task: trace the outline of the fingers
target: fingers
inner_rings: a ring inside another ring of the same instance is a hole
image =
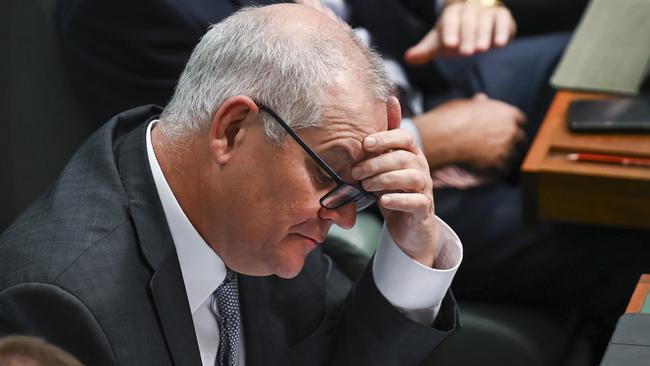
[[[484,101],[482,102],[491,102],[496,103],[505,109],[506,113],[511,116],[515,120],[518,125],[522,126],[527,122],[527,118],[523,111],[515,106],[495,99],[491,100],[486,94],[482,92],[477,92],[471,99],[478,102]]]
[[[399,101],[395,96],[389,98],[387,105],[387,118],[388,122],[387,127],[388,130],[398,129],[401,124],[401,109]]]
[[[525,131],[523,129],[519,128],[516,133],[516,134],[515,138],[518,144],[520,145],[524,144],[527,140],[527,136]]]
[[[351,172],[352,176],[355,180],[362,180],[377,174],[397,170],[411,168],[427,168],[413,153],[403,150],[394,150],[387,153],[375,156],[369,159],[360,162],[353,167]]]
[[[401,129],[394,129],[392,130],[384,131],[373,134],[366,137],[363,142],[364,151],[372,152],[377,152],[381,153],[390,150],[399,149],[411,152],[417,155],[419,151],[419,148],[413,136],[407,130]]]
[[[427,186],[427,180],[420,169],[401,169],[382,173],[362,181],[362,186],[366,191],[373,192],[380,192],[393,191],[406,192],[423,193]]]
[[[361,181],[364,188],[369,191],[397,191],[420,192],[426,189],[428,183],[429,173],[428,165],[425,160],[406,151],[402,150],[395,150],[388,153],[377,156],[359,163],[352,170],[352,175],[355,180]]]
[[[467,56],[471,55],[478,51],[484,52],[495,46],[501,47],[507,44],[514,35],[516,30],[516,24],[509,10],[502,6],[484,7],[474,2],[458,2],[445,6],[437,24],[423,39],[405,53],[405,60],[412,64],[423,64],[430,61],[435,57],[460,55]]]
[[[492,37],[493,31],[495,24],[495,12],[493,8],[482,8],[480,14],[478,21],[477,29],[476,44],[476,49],[479,51],[486,51],[490,48],[492,41]]]
[[[426,195],[432,195],[432,184],[428,164],[410,132],[400,129],[380,132],[369,136],[364,140],[364,149],[375,154],[370,154],[372,157],[358,163],[352,169],[352,176],[355,180],[360,181],[364,189],[373,192],[399,192],[422,193]]]
[[[381,196],[378,203],[384,208],[389,210],[406,212],[412,214],[417,217],[427,217],[433,214],[434,208],[433,198],[429,195],[414,193],[388,193]]]
[[[461,17],[462,6],[454,4],[445,8],[441,17],[440,23],[438,27],[441,33],[442,43],[444,47],[454,49],[458,47],[460,43],[461,22],[460,15]]]
[[[507,8],[502,7],[498,7],[496,11],[494,31],[494,45],[500,47],[505,46],[514,35],[516,30],[516,24],[510,12]]]
[[[405,59],[408,63],[416,65],[425,64],[435,57],[440,50],[442,46],[440,42],[440,35],[438,29],[434,28],[421,40],[414,46],[407,50],[405,55]]]
[[[461,24],[460,28],[461,32],[461,36],[460,53],[464,55],[472,55],[475,51],[476,47],[475,43],[476,39],[479,15],[481,10],[479,5],[468,3],[463,9],[461,16]]]
[[[527,121],[527,118],[523,111],[516,107],[511,105],[507,105],[511,108],[515,120],[519,126],[523,126]]]

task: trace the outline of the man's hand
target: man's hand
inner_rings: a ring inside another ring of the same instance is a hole
[[[364,189],[379,195],[379,206],[386,221],[391,237],[405,253],[422,264],[429,267],[433,265],[436,254],[433,187],[426,159],[412,136],[408,131],[399,128],[373,134],[366,137],[363,143],[364,149],[370,158],[359,163],[352,169],[353,178],[362,182]],[[388,111],[389,126],[399,126],[400,116],[400,107],[396,98],[392,98],[387,105]]]
[[[478,52],[484,52],[494,47],[501,47],[507,44],[516,33],[516,23],[510,12],[506,7],[498,5],[484,6],[472,1],[468,2],[450,1],[444,8],[433,29],[416,45],[407,50],[405,57],[406,61],[412,64],[423,64],[430,61],[435,57],[446,56],[468,56]]]
[[[450,164],[467,164],[478,170],[502,170],[506,168],[509,159],[515,150],[516,146],[527,139],[522,127],[526,120],[525,115],[517,108],[500,101],[489,99],[485,94],[479,93],[471,99],[451,101],[412,119],[420,133],[427,159],[432,167]]]

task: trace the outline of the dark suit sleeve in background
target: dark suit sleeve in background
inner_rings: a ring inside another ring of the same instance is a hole
[[[458,314],[455,300],[449,291],[444,298],[434,326],[422,325],[411,320],[397,310],[384,298],[375,285],[372,273],[372,264],[370,264],[359,281],[355,286],[343,307],[332,338],[330,365],[416,365],[426,358],[433,350],[458,328]]]
[[[448,81],[433,62],[418,67],[404,63],[404,53],[412,46],[418,43],[436,23],[435,0],[348,0],[347,2],[352,10],[352,25],[366,28],[372,36],[373,45],[382,55],[387,56],[401,63],[407,73],[411,83],[415,84],[426,94],[436,94],[448,89]]]
[[[173,93],[178,78],[195,46],[211,24],[219,22],[243,6],[279,2],[272,0],[255,1],[215,0],[61,0],[58,5],[57,24],[66,67],[74,88],[91,123],[97,127],[116,114],[133,107],[148,104],[165,105]]]

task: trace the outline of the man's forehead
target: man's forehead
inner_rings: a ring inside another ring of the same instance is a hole
[[[386,130],[387,126],[386,104],[381,102],[368,102],[346,103],[342,103],[338,105],[323,105],[321,111],[322,117],[325,122],[324,127],[330,127],[335,130],[348,130],[352,133],[357,133],[364,136]]]

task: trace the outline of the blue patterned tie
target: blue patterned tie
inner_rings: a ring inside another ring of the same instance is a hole
[[[216,316],[218,324],[220,341],[219,342],[217,358],[215,364],[217,366],[237,366],[239,358],[239,328],[240,318],[238,296],[238,285],[236,273],[227,268],[227,273],[226,277],[220,286],[214,291],[211,307]]]

